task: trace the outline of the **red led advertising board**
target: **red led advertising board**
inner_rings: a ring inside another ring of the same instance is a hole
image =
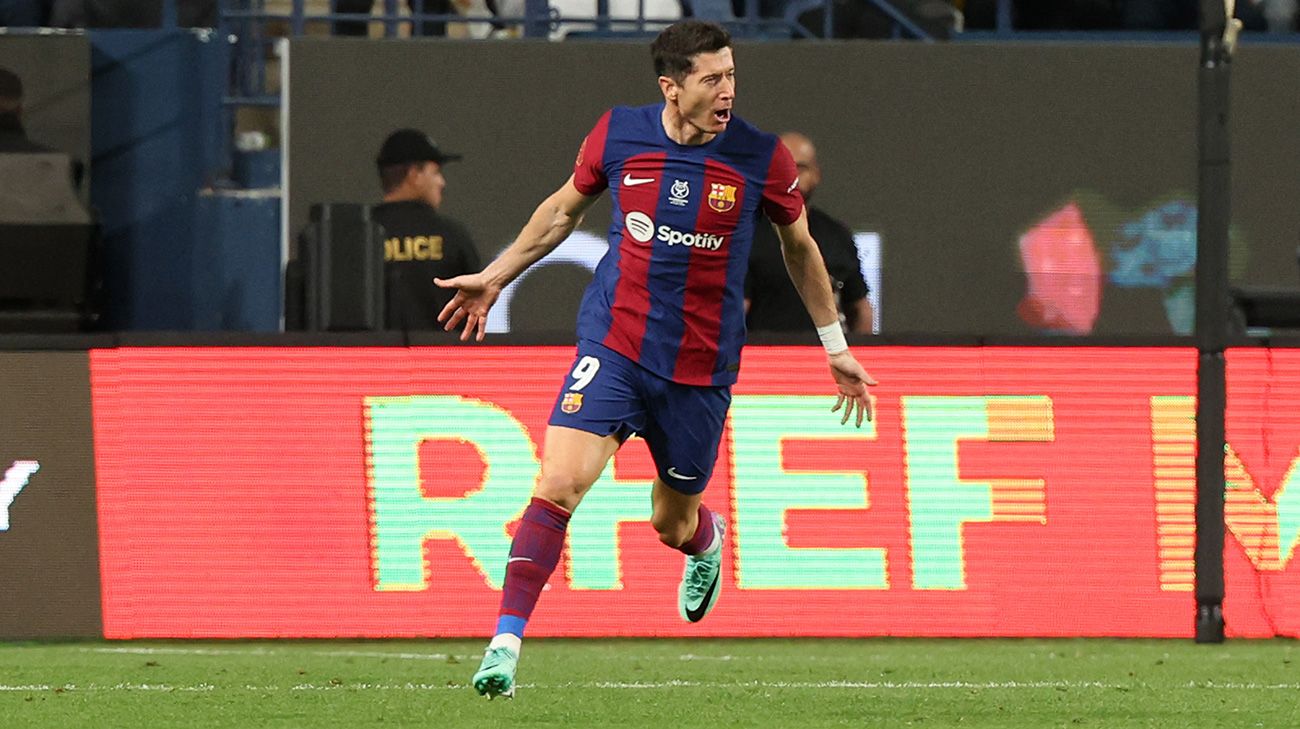
[[[819,348],[749,347],[705,503],[729,519],[722,598],[706,622],[682,623],[675,604],[683,559],[660,544],[648,523],[653,467],[644,444],[635,438],[623,448],[571,520],[565,555],[528,628],[534,636],[1191,636],[1193,627],[1192,585],[1195,350],[1178,348],[1012,348],[872,347],[857,352],[879,384],[876,421],[854,430],[829,412],[833,387]],[[483,347],[471,348],[132,348],[91,352],[105,635],[109,637],[347,637],[486,636],[493,629],[511,533],[536,477],[545,422],[573,356],[572,347]],[[1229,355],[1227,625],[1232,636],[1300,635],[1300,572],[1290,562],[1300,531],[1300,485],[1291,485],[1300,433],[1300,351],[1242,349]]]

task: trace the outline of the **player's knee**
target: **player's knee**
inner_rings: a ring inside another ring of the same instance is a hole
[[[662,543],[673,548],[679,547],[687,542],[692,535],[689,525],[684,520],[656,515],[652,517],[652,525],[656,530]]]
[[[548,473],[544,472],[538,480],[535,492],[536,496],[551,502],[570,512],[574,511],[585,493],[592,484],[576,474],[568,473]]]

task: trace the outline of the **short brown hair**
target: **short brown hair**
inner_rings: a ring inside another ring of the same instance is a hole
[[[392,192],[402,185],[406,179],[411,169],[420,166],[416,163],[399,163],[395,164],[388,164],[379,166],[379,173],[382,190],[386,194]]]
[[[731,46],[731,37],[728,31],[719,24],[696,20],[686,20],[675,23],[662,31],[650,45],[656,74],[670,78],[680,84],[694,67],[694,57],[699,54],[715,52]]]

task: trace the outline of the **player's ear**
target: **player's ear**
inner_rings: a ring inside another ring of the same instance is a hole
[[[658,81],[665,99],[671,102],[676,102],[679,91],[678,85],[672,78],[665,76],[659,76]]]

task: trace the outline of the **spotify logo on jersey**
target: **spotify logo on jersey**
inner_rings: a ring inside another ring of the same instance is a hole
[[[650,242],[654,235],[654,223],[650,217],[643,213],[633,211],[627,214],[625,218],[625,228],[634,240],[641,243],[645,243]]]

